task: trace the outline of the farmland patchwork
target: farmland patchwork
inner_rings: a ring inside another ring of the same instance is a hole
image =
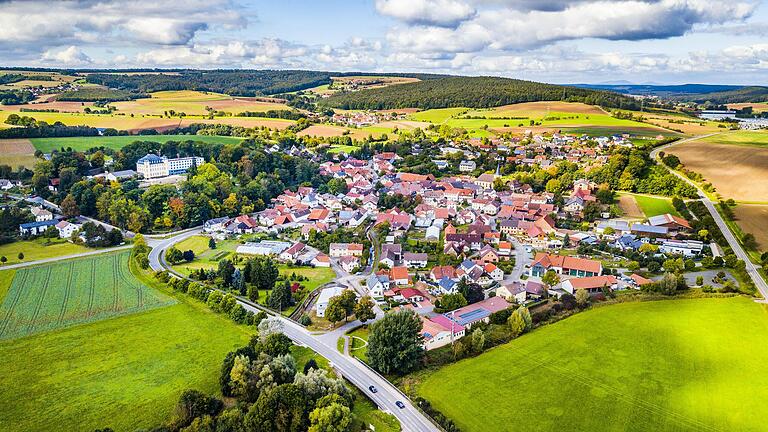
[[[128,268],[128,252],[77,260],[73,260],[18,270],[0,307],[0,340],[21,337],[37,333],[151,309],[175,303],[175,301],[139,283],[131,274]]]

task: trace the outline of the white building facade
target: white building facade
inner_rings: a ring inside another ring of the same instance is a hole
[[[164,156],[160,156],[152,154],[148,154],[138,160],[136,166],[136,171],[146,179],[165,177],[172,175],[183,174],[194,165],[199,166],[206,162],[202,157],[187,157],[170,159]]]

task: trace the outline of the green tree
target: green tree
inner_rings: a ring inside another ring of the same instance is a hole
[[[447,294],[437,301],[436,306],[440,311],[445,312],[455,310],[465,306],[469,303],[467,301],[464,297],[459,291],[455,293]]]
[[[17,257],[19,260],[23,260],[25,256],[23,252],[19,252],[17,256]]]
[[[276,284],[274,288],[267,298],[267,306],[275,310],[281,310],[291,305],[292,295],[290,286],[290,282],[286,280],[281,284]]]
[[[165,254],[165,258],[169,263],[174,264],[181,262],[183,259],[183,254],[180,250],[175,247],[172,246],[167,250]]]
[[[214,238],[210,238],[208,242],[208,245],[209,249],[216,249],[217,245],[215,240]]]
[[[481,329],[475,329],[472,333],[471,340],[472,350],[476,353],[482,352],[485,346],[485,335]]]
[[[344,307],[343,302],[340,296],[335,296],[329,299],[328,304],[325,311],[325,318],[333,324],[334,324],[343,320],[346,318],[346,312]]]
[[[590,296],[588,292],[586,290],[582,289],[578,289],[575,295],[577,304],[582,307],[583,307],[589,302]]]
[[[542,278],[542,282],[548,286],[550,288],[560,283],[560,276],[553,270],[548,270],[544,275]]]
[[[375,318],[376,315],[374,311],[374,303],[370,297],[371,296],[363,296],[356,304],[354,308],[354,312],[355,316],[360,322],[364,323]]]
[[[420,365],[423,355],[423,339],[421,333],[422,321],[415,312],[408,310],[404,310],[388,314],[380,320],[371,325],[368,343],[368,358],[372,367],[385,374],[396,373],[403,374],[415,369]]]
[[[352,416],[349,408],[339,403],[333,403],[327,406],[317,408],[309,414],[310,422],[309,432],[345,432],[350,430]]]
[[[245,429],[251,431],[297,432],[307,430],[309,426],[308,416],[306,410],[308,403],[305,393],[297,386],[293,384],[284,384],[262,393],[256,402],[249,409],[245,417]]]
[[[518,310],[515,310],[510,316],[507,321],[510,328],[510,331],[513,337],[517,337],[525,332],[526,326],[525,322]]]

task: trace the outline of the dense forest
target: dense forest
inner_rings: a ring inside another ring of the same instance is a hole
[[[689,101],[700,103],[711,102],[715,104],[740,103],[747,102],[768,102],[768,87],[758,86],[750,86],[732,90],[691,95],[684,97],[677,97],[676,100]]]
[[[324,72],[286,70],[280,71],[265,70],[263,71],[186,71],[170,74],[123,75],[107,74],[92,74],[87,77],[88,82],[98,84],[117,89],[140,93],[170,90],[193,90],[214,92],[240,96],[256,96],[301,90],[329,83],[331,74]]]
[[[331,76],[355,76],[361,73],[342,73],[315,71],[289,70],[229,70],[207,71],[183,70],[164,73],[122,75],[117,74],[97,73],[88,75],[86,80],[91,83],[103,85],[112,88],[141,93],[168,90],[192,90],[218,92],[236,96],[252,96],[271,95],[297,91],[331,83]],[[410,77],[426,80],[440,78],[445,76],[426,74],[394,74],[377,74],[377,76]]]
[[[64,92],[57,96],[57,100],[62,101],[91,102],[109,102],[124,101],[150,97],[146,93],[134,92],[119,90],[115,90],[102,87],[83,87],[76,90],[68,91]]]
[[[455,107],[483,108],[515,103],[549,100],[560,100],[627,109],[639,109],[639,102],[626,96],[611,92],[562,86],[521,80],[493,77],[450,77],[334,95],[320,102],[323,106],[345,109],[390,109],[414,107],[425,109]]]

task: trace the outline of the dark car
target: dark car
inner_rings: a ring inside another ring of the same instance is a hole
[[[395,403],[398,408],[403,409],[405,408],[405,404],[401,401],[396,401],[396,403]]]
[[[370,387],[369,385],[369,390],[373,393],[377,393],[378,390],[377,390],[375,386],[371,385]]]

